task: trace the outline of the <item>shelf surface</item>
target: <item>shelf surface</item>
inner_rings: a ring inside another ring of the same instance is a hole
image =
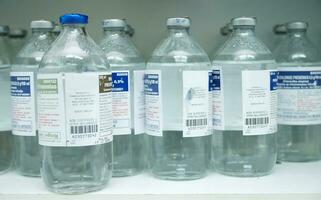
[[[84,199],[103,199],[107,197],[113,197],[109,199],[126,199],[126,197],[133,197],[130,199],[181,199],[212,199],[253,199],[286,199],[321,200],[321,162],[312,162],[310,163],[287,163],[277,164],[272,174],[264,177],[244,178],[229,177],[218,174],[214,172],[205,178],[191,181],[167,181],[157,179],[145,173],[131,177],[119,178],[113,178],[105,189],[78,197],[87,197]],[[33,178],[23,177],[13,172],[0,175],[0,200],[15,199],[41,199],[74,199],[74,196],[66,196],[56,195],[46,190],[45,186],[40,178]]]

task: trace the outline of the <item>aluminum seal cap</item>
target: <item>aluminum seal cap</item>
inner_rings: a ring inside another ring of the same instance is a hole
[[[286,29],[295,29],[306,30],[308,27],[308,23],[303,21],[294,21],[296,22],[291,22],[287,23],[286,27],[288,28]]]
[[[43,20],[34,20],[36,21],[32,21],[30,25],[31,29],[52,29],[53,27],[53,23],[51,21]]]
[[[10,31],[9,26],[5,25],[0,25],[0,34],[9,34]]]
[[[166,26],[169,27],[180,27],[189,28],[190,26],[190,19],[187,17],[183,17],[179,18],[168,18],[167,21]]]
[[[235,17],[237,18],[233,18],[231,21],[232,25],[235,26],[255,26],[257,21],[255,17]]]
[[[59,20],[61,24],[87,24],[88,22],[88,16],[86,15],[75,13],[71,13],[69,14],[65,14],[61,16],[60,16]]]
[[[287,32],[287,28],[285,24],[278,24],[274,26],[273,29],[274,33],[279,34],[286,34]]]
[[[125,29],[126,25],[126,22],[124,20],[120,19],[106,19],[102,21],[102,27],[106,29],[110,29],[108,28],[112,29],[114,28]]]

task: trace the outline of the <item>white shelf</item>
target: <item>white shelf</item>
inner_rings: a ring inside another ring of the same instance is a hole
[[[17,200],[21,199],[26,200],[30,199],[35,200],[59,199],[63,200],[72,199],[93,199],[98,200],[102,199],[106,200],[110,199],[114,200],[123,199],[129,200],[142,199],[171,199],[175,200],[182,199],[217,199],[250,200],[254,199],[263,200],[271,199],[280,200],[321,200],[321,162],[314,162],[312,163],[286,163],[278,164],[271,175],[259,178],[239,178],[223,176],[216,173],[212,173],[207,177],[202,179],[191,181],[168,181],[156,179],[145,173],[137,176],[121,178],[113,178],[105,189],[100,191],[75,197],[71,195],[62,196],[47,191],[40,178],[31,178],[23,177],[11,172],[0,176],[0,200]]]

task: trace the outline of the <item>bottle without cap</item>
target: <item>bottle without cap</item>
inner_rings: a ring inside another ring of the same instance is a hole
[[[127,176],[136,174],[142,171],[145,165],[145,137],[144,122],[145,118],[144,99],[144,82],[143,82],[145,66],[145,62],[138,50],[125,32],[125,24],[124,20],[118,19],[107,19],[103,21],[104,36],[100,44],[106,56],[112,71],[112,75],[113,85],[112,84],[113,106],[113,176]]]
[[[8,40],[9,26],[0,26],[0,98],[0,156],[0,174],[6,172],[11,167],[13,156],[12,137],[11,128],[10,95],[10,49],[8,45]]]
[[[112,111],[111,105],[112,101],[111,90],[111,75],[107,61],[102,51],[86,33],[85,28],[88,18],[86,15],[76,14],[66,14],[60,17],[60,21],[62,25],[62,31],[51,47],[44,56],[41,62],[37,78],[37,92],[38,94],[37,103],[39,142],[43,147],[43,158],[41,171],[43,179],[48,189],[54,192],[68,194],[75,194],[88,192],[101,189],[105,186],[111,177],[112,163]]]
[[[307,37],[307,32],[308,24],[305,22],[292,22],[287,24],[288,33],[286,38],[279,45],[274,52],[278,66],[279,73],[278,78],[278,157],[279,160],[296,162],[313,161],[321,159],[321,154],[320,150],[321,142],[321,88],[321,53],[310,41]]]
[[[32,35],[17,55],[13,63],[10,74],[11,86],[11,101],[12,123],[12,132],[14,136],[15,152],[15,165],[17,171],[21,174],[27,176],[40,176],[40,166],[41,162],[40,153],[41,149],[38,143],[38,137],[36,121],[36,94],[35,90],[36,78],[36,73],[39,67],[39,64],[45,52],[49,49],[53,39],[51,32],[53,26],[52,22],[43,20],[31,21]]]
[[[201,47],[190,37],[189,32],[190,20],[187,18],[171,18],[167,20],[168,35],[154,50],[148,63],[144,80],[145,90],[146,116],[146,133],[148,134],[149,146],[149,165],[151,173],[155,176],[162,179],[181,180],[197,179],[205,176],[210,154],[210,124],[211,92],[212,88],[210,82],[212,74],[210,67],[210,62],[208,57]]]
[[[255,18],[245,17],[231,19],[234,30],[229,38],[217,52],[214,57],[213,66],[214,82],[213,105],[213,122],[214,126],[213,145],[213,152],[214,166],[218,172],[226,175],[237,176],[262,176],[270,173],[276,161],[276,136],[277,126],[276,122],[277,100],[276,86],[277,80],[277,74],[275,70],[275,62],[269,50],[260,40],[256,38],[254,30],[256,22]]]

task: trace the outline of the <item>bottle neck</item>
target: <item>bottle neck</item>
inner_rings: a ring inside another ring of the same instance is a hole
[[[288,37],[301,38],[305,38],[307,37],[307,33],[306,29],[300,30],[293,30],[289,29],[288,32]]]
[[[62,33],[61,35],[67,32],[68,32],[69,35],[73,35],[76,36],[81,35],[86,36],[87,34],[85,28],[85,24],[64,24],[62,27]]]
[[[168,28],[168,32],[170,36],[179,37],[189,36],[189,29],[185,28]]]
[[[121,37],[125,36],[125,31],[122,29],[104,29],[104,36],[107,37],[113,37],[117,36]]]
[[[255,26],[234,26],[233,29],[232,36],[240,36],[244,37],[251,36],[255,36]]]
[[[51,29],[32,29],[32,37],[40,37],[51,36]]]

